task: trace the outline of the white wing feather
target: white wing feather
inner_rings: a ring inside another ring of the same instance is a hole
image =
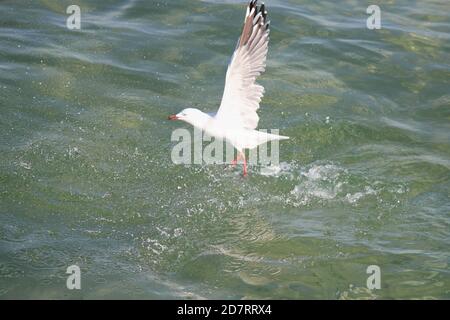
[[[224,91],[220,107],[215,117],[218,121],[223,122],[238,128],[254,129],[258,126],[259,117],[257,113],[261,99],[264,93],[264,88],[255,82],[257,77],[265,70],[268,49],[269,33],[269,22],[267,22],[267,14],[263,3],[259,8],[256,4],[258,0],[253,0],[248,4],[243,30],[227,70]]]

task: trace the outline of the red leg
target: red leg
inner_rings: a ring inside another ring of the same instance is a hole
[[[241,154],[239,152],[236,157],[236,159],[232,160],[231,164],[234,168],[235,167],[237,163],[240,159]]]
[[[247,176],[247,163],[245,155],[245,153],[243,153],[242,156],[243,156],[244,164],[243,171],[243,175],[244,177]]]

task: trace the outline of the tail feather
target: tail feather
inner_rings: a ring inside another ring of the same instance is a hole
[[[270,133],[263,132],[255,130],[252,130],[251,133],[252,133],[242,140],[240,142],[243,148],[245,148],[252,149],[261,144],[266,143],[273,140],[282,140],[289,139],[289,137]]]
[[[269,140],[283,140],[288,139],[291,137],[279,135],[273,134],[267,134],[271,139]]]

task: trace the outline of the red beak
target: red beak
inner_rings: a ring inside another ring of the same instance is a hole
[[[179,118],[175,115],[169,115],[168,120],[176,120]]]

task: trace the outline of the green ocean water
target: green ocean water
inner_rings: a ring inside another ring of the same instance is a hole
[[[178,128],[190,128],[187,124],[168,122],[166,116],[189,106],[215,112],[220,102],[226,68],[241,29],[246,1],[42,0],[0,1],[0,299],[98,299],[109,298],[166,299],[170,298],[285,299],[450,299],[450,4],[447,0],[419,1],[376,1],[381,9],[381,30],[366,29],[368,1],[266,1],[271,23],[271,37],[266,72],[258,81],[267,89],[259,111],[261,128],[277,128],[292,139],[280,142],[280,165],[262,173],[259,166],[250,166],[248,178],[242,178],[240,170],[217,165],[175,165],[171,160],[171,132]],[[81,7],[81,30],[68,30],[66,8],[73,3]],[[81,270],[81,290],[66,289],[66,268],[77,264]],[[381,289],[368,290],[366,268],[375,264],[381,269]]]

